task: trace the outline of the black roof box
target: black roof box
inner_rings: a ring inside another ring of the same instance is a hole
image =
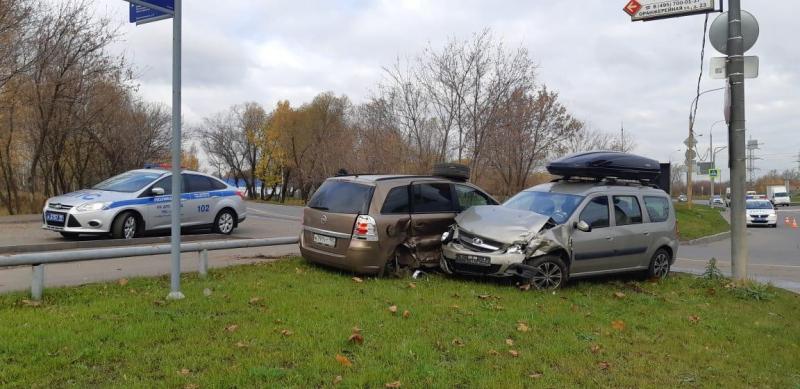
[[[550,174],[566,177],[613,178],[626,180],[655,181],[661,173],[660,163],[652,159],[628,153],[605,151],[593,151],[574,154],[550,162],[546,167]]]

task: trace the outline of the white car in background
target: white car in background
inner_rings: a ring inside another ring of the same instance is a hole
[[[767,225],[773,228],[777,228],[777,213],[774,206],[769,200],[759,199],[753,199],[749,200],[746,200],[746,212],[747,226],[763,225]]]

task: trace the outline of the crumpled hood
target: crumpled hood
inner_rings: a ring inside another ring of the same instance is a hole
[[[85,203],[98,202],[110,202],[128,199],[135,197],[135,193],[129,193],[106,191],[91,189],[84,189],[78,191],[65,194],[48,199],[48,203],[52,204],[55,203],[72,206],[77,206]]]
[[[510,244],[522,240],[526,240],[541,230],[548,221],[550,217],[533,212],[514,209],[502,206],[486,205],[488,206],[474,206],[456,216],[455,220],[459,227],[471,233],[504,243]]]

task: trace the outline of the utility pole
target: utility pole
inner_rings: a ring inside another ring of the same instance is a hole
[[[173,29],[173,64],[172,75],[173,79],[172,100],[172,134],[171,145],[172,175],[172,195],[170,208],[171,214],[171,290],[168,296],[169,299],[181,299],[185,297],[180,290],[180,267],[181,253],[180,249],[181,237],[181,195],[182,181],[181,150],[181,87],[182,83],[181,70],[182,30],[182,0],[174,0]]]
[[[754,181],[754,172],[759,169],[755,167],[755,161],[761,158],[756,157],[755,152],[759,149],[759,145],[758,141],[751,138],[747,143],[746,147],[748,164],[747,168],[748,172],[748,184],[752,190],[753,189]]]
[[[733,277],[737,280],[743,280],[747,279],[748,247],[746,234],[745,173],[745,103],[743,43],[741,23],[741,0],[729,0],[727,54],[727,71],[730,90],[730,97],[729,150],[730,154],[729,163],[731,179],[731,205],[730,209],[731,229],[731,261]]]

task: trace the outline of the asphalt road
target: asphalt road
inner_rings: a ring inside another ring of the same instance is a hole
[[[778,209],[779,222],[777,228],[759,227],[748,227],[747,236],[749,259],[749,275],[760,280],[773,282],[777,285],[800,292],[800,228],[796,229],[785,223],[785,217],[793,219],[800,224],[800,205],[791,207],[782,207]],[[679,250],[678,259],[675,266],[675,270],[701,271],[710,258],[716,258],[721,268],[725,271],[730,271],[731,251],[731,242],[729,238],[711,243],[688,246],[683,244]]]
[[[751,277],[772,282],[779,286],[800,292],[800,229],[794,229],[784,224],[784,218],[788,216],[800,222],[800,207],[779,208],[780,222],[778,228],[748,228],[748,237],[750,260],[749,273]],[[46,266],[46,285],[77,285],[89,282],[108,281],[124,277],[161,275],[169,273],[169,255],[64,264]],[[108,238],[83,239],[72,243],[73,247],[62,247],[66,241],[58,234],[40,229],[40,217],[36,216],[0,217],[0,254],[9,253],[12,248],[30,245],[39,249],[58,249],[87,248],[112,245],[118,243]],[[301,223],[302,207],[297,207],[248,202],[248,219],[229,238],[258,238],[298,235]],[[673,270],[700,273],[710,258],[717,258],[720,268],[729,273],[730,255],[730,239],[725,239],[717,242],[692,246],[682,245]],[[211,267],[267,260],[280,256],[298,254],[297,245],[211,252],[209,259]],[[30,268],[0,269],[0,292],[28,289],[30,280]],[[187,233],[185,240],[221,239],[220,236],[201,231]],[[195,254],[184,254],[182,269],[186,271],[195,271],[197,262]],[[150,244],[153,239],[168,240],[168,233],[153,237],[144,238],[135,243]]]

